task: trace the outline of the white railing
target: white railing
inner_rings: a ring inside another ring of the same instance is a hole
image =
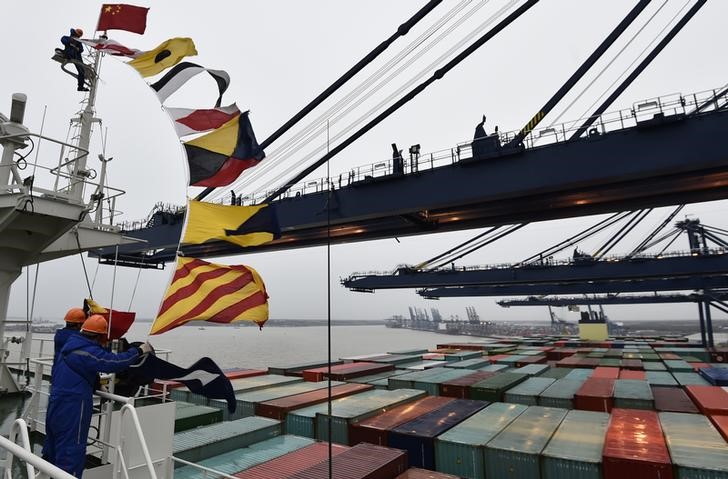
[[[4,479],[12,479],[12,463],[15,458],[25,463],[27,478],[47,479],[45,478],[64,479],[76,479],[72,475],[62,470],[56,466],[46,461],[32,452],[28,436],[26,423],[22,419],[18,419],[12,424],[11,439],[0,436],[0,448],[7,452],[7,457],[5,465]],[[16,442],[18,432],[20,434],[22,445],[18,445]],[[36,470],[40,472],[36,477]]]
[[[172,459],[175,462],[196,468],[202,472],[202,479],[216,479],[220,478],[229,479],[236,479],[236,477],[211,468],[210,468],[178,458],[173,456]]]

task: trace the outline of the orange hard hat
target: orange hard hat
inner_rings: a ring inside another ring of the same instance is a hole
[[[88,332],[98,334],[107,334],[108,326],[107,320],[103,316],[95,314],[89,317],[83,324],[81,331],[84,332]]]
[[[75,28],[74,30],[76,34],[78,37],[82,37],[83,34],[83,30],[80,28]]]
[[[70,308],[64,317],[64,321],[68,323],[82,323],[86,320],[86,316],[82,308]]]

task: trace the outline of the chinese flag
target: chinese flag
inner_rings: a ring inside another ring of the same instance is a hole
[[[146,26],[146,19],[149,8],[141,7],[125,4],[104,4],[103,3],[96,31],[103,31],[115,29],[128,31],[140,34],[144,33]]]

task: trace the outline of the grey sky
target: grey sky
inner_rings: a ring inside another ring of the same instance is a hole
[[[174,36],[193,37],[200,55],[190,60],[211,68],[227,70],[233,80],[224,100],[249,110],[258,139],[264,138],[417,10],[424,1],[247,0],[235,2],[143,1],[150,9],[146,34],[110,31],[110,38],[145,51]],[[520,128],[635,4],[634,0],[544,0],[431,88],[332,161],[332,174],[390,157],[390,143],[396,141],[402,149],[419,142],[425,152],[443,149],[470,138],[481,114],[488,114],[488,131],[497,123],[503,131]],[[110,165],[110,184],[127,190],[121,206],[128,220],[144,218],[156,201],[183,204],[186,193],[186,165],[177,137],[157,98],[135,71],[115,58],[105,58],[97,112],[109,129],[107,155],[115,158]],[[93,1],[56,2],[28,1],[3,3],[7,39],[15,44],[7,50],[0,82],[0,111],[7,113],[11,92],[28,93],[26,124],[38,132],[45,104],[48,108],[44,134],[65,139],[69,117],[76,111],[81,98],[72,79],[48,58],[70,27],[82,27],[88,36],[95,26],[101,3]],[[348,292],[338,285],[339,278],[357,270],[388,270],[400,263],[416,263],[474,235],[472,231],[344,245],[332,248],[332,310],[335,318],[377,319],[405,312],[408,305],[440,308],[444,315],[463,314],[466,305],[474,304],[484,319],[547,318],[542,308],[500,310],[491,298],[426,302],[410,291],[381,292],[371,295]],[[687,94],[725,85],[728,69],[724,61],[726,2],[712,0],[611,109],[625,108],[642,99],[679,92]],[[222,258],[218,262],[247,264],[258,269],[269,287],[272,318],[323,318],[326,314],[326,249],[310,249]],[[40,265],[36,314],[48,318],[57,317],[84,297],[86,288],[79,256]],[[593,218],[540,223],[526,227],[501,244],[494,245],[463,260],[462,264],[496,263],[521,259],[593,222]],[[563,120],[578,118],[686,2],[669,0],[654,21],[624,54],[564,116]],[[462,26],[367,103],[330,129],[332,136],[407,80],[508,2],[491,0]],[[172,269],[142,272],[132,308],[145,317],[154,316]],[[693,306],[610,307],[608,311],[614,319],[693,317]],[[208,79],[199,78],[167,101],[167,106],[211,107],[217,94]],[[346,89],[342,96],[458,2],[447,0],[424,22]],[[129,305],[138,271],[118,268],[113,308],[126,309]],[[685,210],[708,223],[725,227],[726,201],[690,206]],[[103,303],[111,304],[112,266],[99,267],[93,294]],[[24,316],[26,308],[25,274],[13,287],[9,315]],[[598,71],[664,1],[656,0],[594,71]],[[277,174],[323,141],[322,136],[307,146],[275,160]],[[55,162],[50,148],[41,147],[41,163]],[[563,103],[562,108],[594,77],[587,77]],[[98,267],[94,261],[85,259],[92,279]],[[649,226],[660,222],[665,212],[652,216]],[[546,125],[562,111],[558,109],[544,120]],[[467,10],[481,2],[472,0]]]

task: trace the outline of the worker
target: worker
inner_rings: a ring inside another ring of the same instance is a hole
[[[62,349],[70,337],[78,334],[83,324],[87,317],[86,314],[82,308],[70,308],[64,318],[66,324],[64,328],[57,330],[54,336],[54,358],[51,373],[51,383],[53,380],[56,366],[59,361],[59,356]]]
[[[476,128],[474,134],[474,140],[477,140],[484,137],[488,136],[487,133],[484,128],[484,125],[486,121],[486,115],[482,115],[482,121],[476,125]]]
[[[138,361],[142,355],[154,350],[148,342],[138,347],[133,347],[123,353],[116,354],[109,352],[102,347],[107,341],[108,322],[102,315],[92,315],[84,322],[79,334],[70,337],[61,351],[46,415],[46,437],[43,449],[43,457],[58,467],[78,478],[82,477],[86,455],[86,446],[91,420],[93,396],[94,390],[99,387],[96,375],[100,372],[111,373],[124,371]]]
[[[61,42],[64,46],[64,56],[73,63],[77,71],[78,91],[89,91],[85,84],[85,73],[82,55],[83,49],[83,45],[77,39],[83,35],[83,30],[79,28],[72,28],[69,35],[61,37]]]

